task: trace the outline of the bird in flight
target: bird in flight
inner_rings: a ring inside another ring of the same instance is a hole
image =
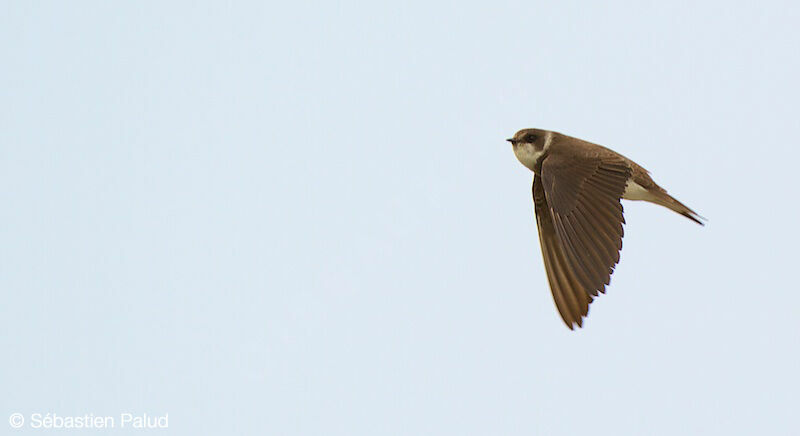
[[[576,325],[582,327],[583,319],[588,313],[589,305],[600,292],[604,293],[619,258],[622,243],[624,218],[621,199],[648,201],[668,208],[701,225],[705,219],[671,196],[650,177],[649,172],[633,161],[605,147],[552,131],[537,129],[523,129],[507,140],[511,143],[517,159],[526,167],[534,172],[532,191],[539,236],[545,268],[556,306],[565,324],[571,329]]]

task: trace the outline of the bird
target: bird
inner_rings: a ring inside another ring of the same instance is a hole
[[[605,291],[619,259],[622,246],[624,217],[621,199],[650,202],[670,209],[703,226],[706,219],[670,195],[652,179],[649,172],[637,163],[606,147],[553,131],[530,128],[520,130],[508,139],[518,160],[534,173],[532,191],[537,227],[546,274],[556,307],[564,323],[573,331],[575,325],[582,327],[593,299]]]

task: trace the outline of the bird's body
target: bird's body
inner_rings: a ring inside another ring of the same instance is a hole
[[[689,208],[675,199],[653,181],[647,170],[629,159],[605,147],[555,132],[537,129],[522,129],[507,141],[512,142],[515,155],[522,164],[534,172],[533,193],[537,223],[545,266],[556,305],[562,318],[571,330],[575,323],[580,327],[593,297],[603,292],[618,261],[622,243],[624,217],[620,199],[649,201],[666,207],[702,225],[701,217]]]

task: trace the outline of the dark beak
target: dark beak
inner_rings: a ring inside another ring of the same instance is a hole
[[[509,143],[515,144],[516,141],[512,138],[509,138],[505,140],[509,142],[511,142]]]

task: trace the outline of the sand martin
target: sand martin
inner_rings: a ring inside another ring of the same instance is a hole
[[[583,319],[588,313],[589,305],[600,292],[604,293],[619,258],[622,243],[624,218],[621,199],[648,201],[668,208],[701,225],[704,218],[674,198],[652,180],[647,170],[631,160],[605,147],[552,131],[536,129],[522,129],[509,139],[517,159],[534,173],[532,190],[539,236],[545,268],[556,306],[563,320],[571,330],[576,323],[581,328]]]

